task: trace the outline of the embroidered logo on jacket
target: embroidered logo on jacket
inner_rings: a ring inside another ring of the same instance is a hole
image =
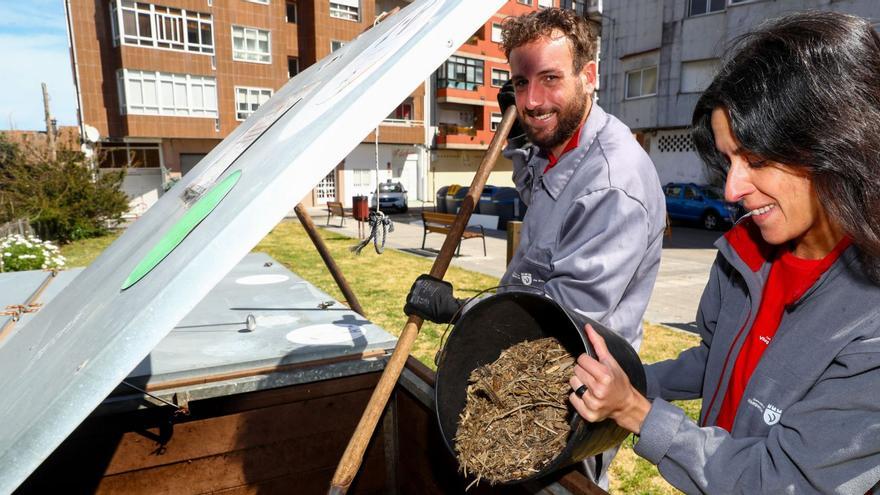
[[[532,274],[527,272],[522,272],[520,275],[522,283],[526,285],[531,285],[532,281]]]
[[[781,419],[782,410],[776,407],[771,404],[768,404],[764,411],[763,416],[764,421],[768,426],[772,426],[776,424]]]
[[[772,426],[778,423],[781,417],[782,409],[768,403],[766,406],[760,401],[754,398],[748,399],[748,404],[764,412],[763,413],[762,418],[766,425]]]

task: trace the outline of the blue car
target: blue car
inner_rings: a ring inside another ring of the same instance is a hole
[[[663,187],[666,200],[666,208],[670,219],[698,222],[706,229],[712,230],[732,225],[740,215],[742,210],[739,204],[726,202],[720,190],[711,186],[699,185],[691,183],[668,183]]]

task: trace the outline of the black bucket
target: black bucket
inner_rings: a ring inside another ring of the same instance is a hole
[[[440,428],[445,444],[456,458],[455,439],[460,413],[465,408],[468,378],[474,369],[496,360],[502,351],[520,342],[554,336],[575,358],[585,351],[596,357],[583,329],[588,322],[604,338],[609,351],[627,374],[632,385],[644,395],[647,389],[644,369],[635,350],[620,336],[606,327],[573,311],[568,311],[544,294],[515,291],[509,291],[494,295],[477,303],[460,318],[450,333],[439,357],[435,389],[436,408]],[[621,443],[629,433],[610,419],[597,423],[589,423],[573,412],[570,424],[571,433],[563,451],[539,472],[529,477],[504,483],[517,483],[541,477],[588,457],[602,452]]]

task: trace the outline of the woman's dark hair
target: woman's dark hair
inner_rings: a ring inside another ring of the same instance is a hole
[[[736,40],[713,81],[697,103],[693,117],[693,135],[695,147],[716,180],[726,173],[727,159],[716,150],[710,117],[715,108],[726,108],[732,129],[742,148],[759,159],[781,163],[807,173],[811,178],[820,201],[833,221],[839,225],[858,247],[868,276],[880,285],[880,39],[868,21],[858,17],[834,12],[811,11],[786,15],[766,22]]]

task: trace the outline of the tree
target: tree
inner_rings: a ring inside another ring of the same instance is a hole
[[[90,168],[83,153],[76,151],[59,151],[56,160],[50,160],[48,153],[42,152],[22,153],[16,145],[0,137],[0,223],[23,217],[28,218],[37,235],[41,238],[64,242],[106,234],[110,225],[121,220],[121,216],[128,208],[128,199],[120,188],[126,171],[96,173]]]

